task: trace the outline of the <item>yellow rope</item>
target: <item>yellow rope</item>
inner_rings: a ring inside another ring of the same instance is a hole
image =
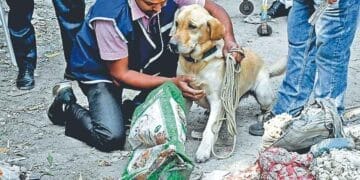
[[[212,154],[216,157],[220,159],[224,159],[230,157],[233,153],[235,148],[236,142],[236,133],[237,135],[235,113],[236,109],[240,102],[241,95],[240,92],[240,88],[238,84],[239,82],[239,74],[241,70],[240,64],[235,61],[234,57],[230,54],[233,52],[239,52],[243,57],[245,52],[240,48],[235,48],[230,51],[227,55],[225,63],[225,72],[223,82],[222,84],[221,97],[222,104],[224,111],[221,112],[217,121],[215,124],[217,124],[218,129],[212,129],[214,133],[217,137],[223,121],[226,121],[227,129],[230,135],[234,138],[233,142],[233,146],[231,152],[224,156],[218,156],[214,151],[215,142],[212,148]]]

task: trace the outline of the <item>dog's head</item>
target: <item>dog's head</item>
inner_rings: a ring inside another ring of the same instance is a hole
[[[222,39],[224,34],[224,26],[215,18],[208,13],[208,11],[199,5],[194,4],[194,5],[185,6],[179,9],[175,14],[174,23],[170,33],[171,37],[169,44],[170,48],[175,52],[183,56],[188,57],[196,58],[197,57],[202,57],[203,52],[214,46],[214,43],[218,40]]]

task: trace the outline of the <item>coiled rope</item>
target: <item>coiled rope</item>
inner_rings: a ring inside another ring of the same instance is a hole
[[[229,157],[233,154],[236,144],[236,133],[237,135],[235,113],[236,109],[240,102],[241,94],[239,84],[240,76],[238,75],[241,71],[240,63],[237,63],[231,53],[236,52],[240,53],[245,58],[244,52],[242,48],[232,48],[226,57],[225,66],[225,71],[224,78],[222,84],[221,98],[222,104],[224,111],[221,112],[217,121],[215,124],[217,125],[218,129],[213,128],[212,130],[216,137],[217,137],[223,121],[226,121],[227,129],[229,133],[233,138],[233,143],[231,152],[223,156],[217,155],[214,150],[215,142],[212,146],[212,153],[216,158],[220,159],[224,159]]]

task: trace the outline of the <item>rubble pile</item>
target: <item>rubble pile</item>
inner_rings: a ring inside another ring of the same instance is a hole
[[[348,126],[346,127],[345,125],[344,130],[347,137],[351,137],[354,140],[355,144],[355,149],[360,150],[360,124],[356,124],[358,125]]]
[[[319,179],[337,179],[356,180],[360,179],[360,151],[352,150],[344,150],[346,149],[338,150],[330,150],[330,153],[326,153],[319,157],[314,159],[313,163],[311,164],[310,169],[313,175],[315,175]]]
[[[283,128],[287,126],[292,119],[292,118],[289,114],[285,114],[285,113],[276,116],[268,121],[264,123],[264,130],[265,128],[264,134],[262,138],[262,151],[271,146],[274,142],[280,138],[283,132]]]
[[[261,175],[261,179],[267,179],[265,180],[276,179],[287,179],[285,178],[294,179],[301,179],[306,180],[315,179],[309,170],[309,166],[310,166],[313,160],[312,154],[299,154],[295,152],[290,152],[285,149],[281,148],[274,148],[272,147],[261,153],[260,153],[258,161],[260,168]]]

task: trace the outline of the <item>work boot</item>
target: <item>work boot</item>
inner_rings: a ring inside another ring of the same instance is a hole
[[[249,130],[249,134],[253,135],[254,136],[262,136],[264,133],[264,123],[276,116],[271,112],[266,112],[268,113],[263,114],[261,118],[261,121],[258,121],[257,123],[250,125]]]
[[[51,122],[55,125],[65,125],[65,119],[66,119],[65,115],[65,111],[68,106],[72,104],[76,103],[76,98],[71,87],[71,82],[62,82],[54,86],[53,91],[53,96],[55,97],[53,102],[49,108],[47,114]]]
[[[35,84],[34,77],[34,70],[30,69],[26,69],[24,70],[20,70],[18,76],[17,75],[16,85],[18,89],[23,90],[28,90],[33,89]]]
[[[275,18],[285,16],[287,16],[289,12],[290,8],[286,9],[285,5],[279,1],[277,0],[276,2],[275,0],[267,11],[267,13],[271,18]]]

